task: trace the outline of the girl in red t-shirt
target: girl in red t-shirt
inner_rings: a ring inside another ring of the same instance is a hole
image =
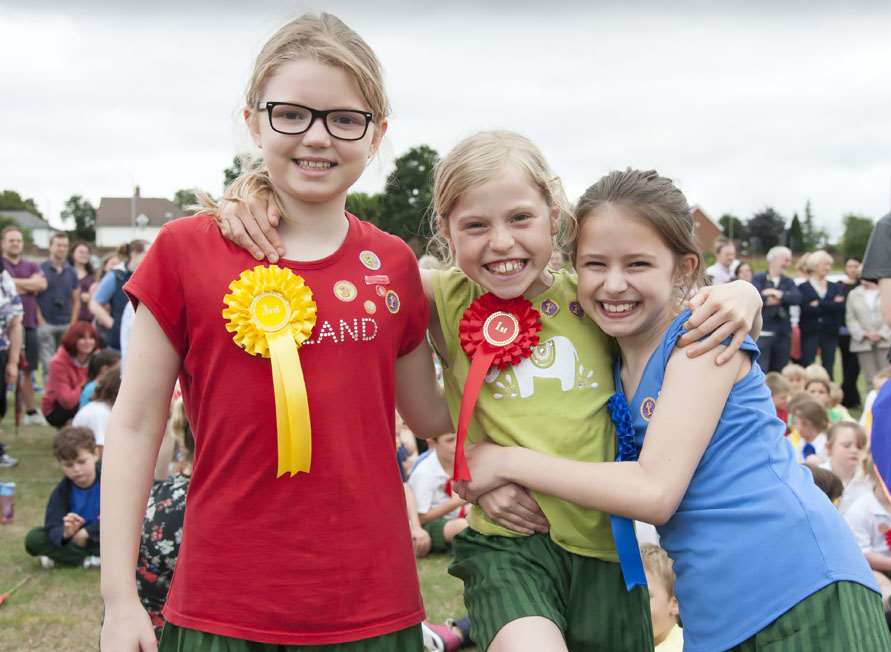
[[[225,241],[207,216],[176,219],[164,227],[126,288],[137,309],[122,386],[110,420],[104,460],[102,593],[105,601],[102,651],[155,650],[151,622],[137,597],[134,580],[140,527],[174,382],[179,375],[196,446],[182,546],[164,615],[168,622],[160,649],[245,649],[252,642],[299,646],[325,646],[364,640],[366,650],[420,649],[422,609],[392,437],[396,404],[410,430],[427,437],[452,430],[449,414],[435,381],[432,356],[424,337],[429,313],[413,253],[403,242],[344,212],[347,193],[376,152],[387,127],[388,104],[377,59],[366,43],[335,16],[306,15],[282,27],[261,49],[247,93],[243,117],[265,161],[261,177],[286,217],[276,229],[285,249],[282,271],[260,266],[248,254]],[[311,450],[289,439],[304,407],[311,417]],[[239,318],[239,296],[271,278],[281,284],[253,296]],[[229,196],[248,195],[257,175],[235,181]],[[301,366],[306,389],[301,403],[293,381]],[[247,353],[264,353],[257,337],[264,338],[273,361]],[[280,357],[295,344],[300,346],[298,359]],[[294,453],[305,466],[287,466]],[[280,402],[278,382],[289,398]],[[386,550],[387,564],[380,563],[379,550]],[[286,338],[273,337],[288,327]]]

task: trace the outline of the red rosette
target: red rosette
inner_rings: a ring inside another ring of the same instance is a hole
[[[493,365],[502,370],[529,357],[534,346],[539,343],[540,315],[526,298],[501,299],[490,293],[486,293],[472,303],[466,310],[459,324],[459,341],[471,364],[465,383],[459,416],[453,479],[467,481],[471,479],[464,451],[468,425],[486,374]]]

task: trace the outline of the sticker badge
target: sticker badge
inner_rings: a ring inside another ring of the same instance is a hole
[[[554,317],[558,313],[559,309],[559,305],[555,302],[549,299],[542,302],[540,307],[541,311],[545,316],[550,317]]]
[[[519,336],[520,332],[519,322],[516,316],[510,313],[501,311],[498,311],[491,314],[485,321],[483,325],[482,332],[483,337],[490,345],[500,347],[508,346]]]
[[[583,311],[578,301],[573,301],[569,303],[569,309],[571,313],[580,318],[583,317]]]
[[[363,305],[365,312],[369,315],[374,315],[377,309],[375,303],[370,300],[366,300]]]
[[[387,285],[390,283],[389,276],[385,274],[378,275],[367,275],[363,278],[366,285]]]
[[[340,300],[346,302],[353,301],[357,295],[357,290],[354,284],[347,280],[341,280],[334,284],[333,290],[336,297]]]
[[[394,290],[390,290],[386,292],[385,299],[385,303],[388,310],[391,314],[395,314],[399,312],[400,306],[400,300],[398,295]]]
[[[374,271],[381,269],[381,262],[379,257],[373,252],[369,250],[364,250],[360,252],[359,257],[360,262],[368,269]]]
[[[650,421],[650,420],[654,413],[656,405],[656,400],[651,397],[645,397],[641,404],[640,411],[641,415],[646,421]]]
[[[385,297],[387,293],[387,288],[381,285],[377,285],[375,289],[378,296],[383,297]]]

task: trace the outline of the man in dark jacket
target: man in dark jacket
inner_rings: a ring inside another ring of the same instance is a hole
[[[62,466],[65,477],[55,488],[50,496],[46,509],[44,527],[34,528],[26,535],[25,546],[29,554],[40,558],[43,568],[52,568],[56,563],[81,566],[88,568],[99,566],[99,503],[101,468],[99,464],[94,434],[88,428],[66,427],[56,433],[53,444],[54,455]]]
[[[783,274],[791,262],[791,252],[787,247],[778,246],[769,250],[767,255],[768,271],[755,274],[752,281],[761,294],[764,302],[762,313],[763,324],[762,331],[757,343],[760,350],[759,363],[765,373],[772,371],[780,371],[789,361],[791,336],[790,307],[800,305],[801,295],[793,279]]]

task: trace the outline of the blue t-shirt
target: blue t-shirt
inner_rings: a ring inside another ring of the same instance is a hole
[[[81,488],[72,483],[72,487],[70,497],[70,511],[79,515],[85,519],[85,526],[91,525],[97,522],[100,514],[100,483],[97,478],[90,487],[85,488]]]
[[[86,383],[83,388],[80,396],[79,403],[79,408],[83,408],[85,406],[91,401],[96,389],[96,380],[91,380]]]
[[[71,320],[72,312],[73,292],[80,287],[77,275],[73,267],[66,262],[61,271],[56,270],[48,259],[42,263],[40,267],[47,280],[47,289],[37,295],[37,302],[44,320],[49,324],[56,325],[68,324]]]
[[[674,562],[676,589],[684,630],[685,652],[710,652],[731,648],[755,635],[803,599],[836,580],[850,580],[878,590],[870,570],[849,529],[827,497],[815,485],[810,470],[796,463],[793,450],[784,438],[785,426],[777,417],[761,368],[754,363],[758,350],[749,337],[741,347],[754,357],[749,373],[732,387],[718,424],[675,514],[659,530],[661,543]],[[656,410],[665,370],[690,313],[686,310],[669,325],[660,344],[647,363],[635,395],[629,401],[637,446],[642,444],[652,412]],[[616,388],[623,391],[617,362]]]

